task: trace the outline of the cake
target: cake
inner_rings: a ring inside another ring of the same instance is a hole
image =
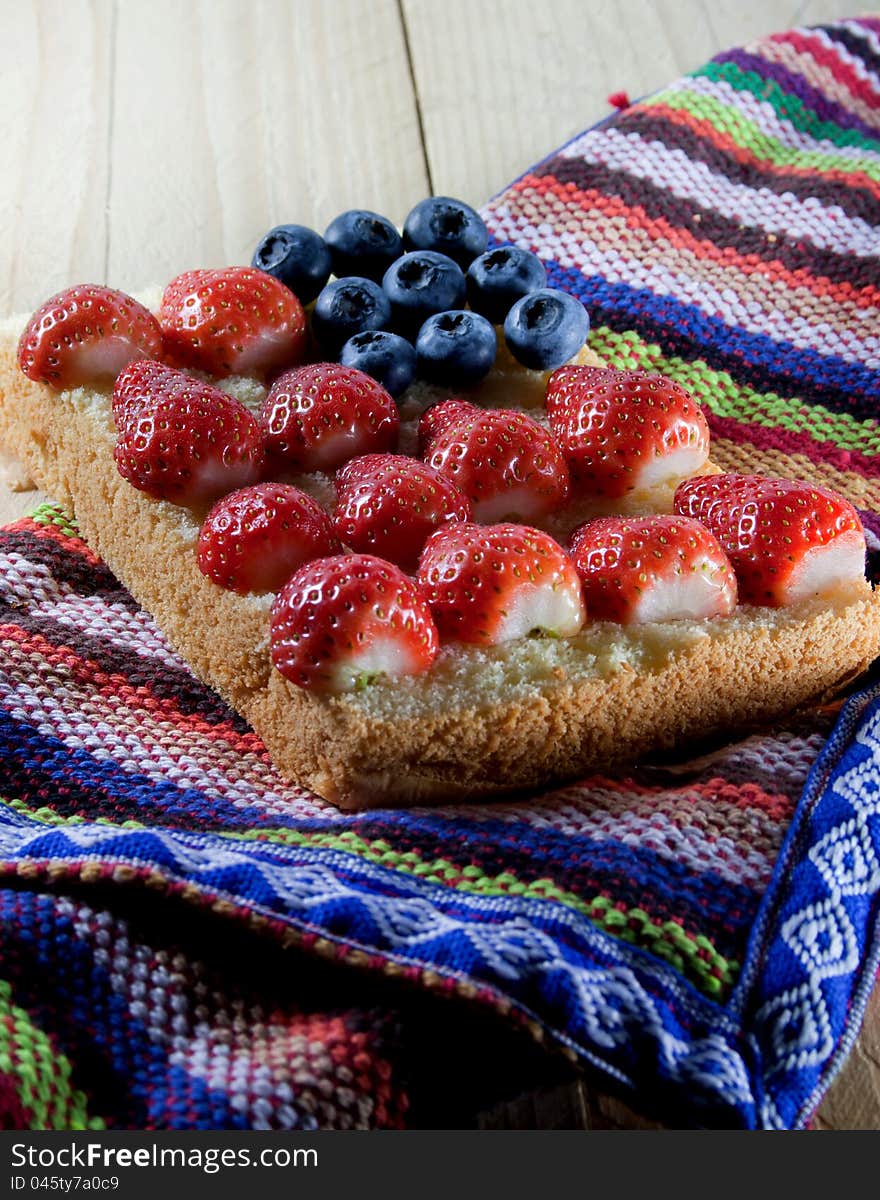
[[[19,458],[40,488],[74,515],[85,540],[151,615],[177,653],[257,731],[281,773],[344,808],[448,802],[539,787],[769,720],[843,687],[880,653],[880,600],[863,576],[864,539],[852,506],[822,489],[787,483],[775,492],[764,482],[717,474],[705,447],[696,455],[693,428],[676,448],[668,445],[634,486],[597,486],[601,469],[583,450],[583,397],[594,396],[593,417],[616,389],[639,390],[643,406],[669,390],[664,382],[620,380],[583,344],[555,371],[521,365],[502,344],[487,375],[461,388],[416,380],[398,398],[391,440],[366,454],[417,456],[466,490],[469,508],[431,533],[419,564],[391,567],[431,629],[423,661],[396,673],[400,648],[340,686],[327,684],[331,674],[289,671],[278,612],[300,572],[326,571],[325,562],[366,558],[346,540],[337,553],[302,564],[281,589],[245,591],[219,585],[200,562],[200,537],[210,509],[227,493],[256,486],[267,470],[267,408],[288,374],[267,385],[261,377],[315,355],[299,304],[277,326],[244,332],[236,360],[209,371],[217,351],[203,335],[198,358],[186,357],[187,320],[176,325],[180,346],[172,344],[169,293],[185,317],[188,297],[208,296],[217,272],[194,272],[173,281],[160,304],[152,294],[104,322],[81,298],[76,337],[63,332],[75,305],[57,297],[31,320],[13,317],[0,327],[0,441]],[[173,403],[184,385],[216,405],[214,386],[253,424],[263,414],[260,467],[249,475],[241,463],[209,492],[156,494],[138,475],[136,420],[150,409],[149,378],[162,378]],[[483,554],[506,554],[503,529],[526,530],[531,542],[561,555],[553,596],[568,596],[577,611],[565,628],[525,627],[471,621],[454,606],[452,625],[441,594],[444,574],[428,570],[449,541],[460,558],[468,536]],[[610,518],[615,545],[637,546],[657,514],[668,514],[674,530],[697,521],[721,557],[730,581],[723,597],[713,581],[714,608],[682,609],[677,581],[671,608],[651,579],[637,613],[629,593],[608,604],[609,559],[590,576],[602,539],[585,552],[581,531]],[[486,497],[460,469],[479,438],[508,436],[509,413],[537,446],[544,437],[561,447],[572,485],[543,512],[513,487],[511,503],[528,509],[529,521],[505,521],[504,498]],[[728,539],[732,497],[741,488],[758,516],[805,505],[795,567],[783,563],[791,537],[774,525],[775,565]],[[331,513],[335,489],[332,469],[306,469],[291,457],[285,484]],[[62,347],[57,371],[33,350],[35,336]],[[820,534],[811,504],[835,515]],[[261,275],[233,267],[223,283]],[[347,458],[367,461],[360,442]]]

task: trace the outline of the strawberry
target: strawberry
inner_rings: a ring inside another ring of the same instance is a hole
[[[555,636],[570,636],[578,632],[586,619],[581,586],[575,567],[561,547],[546,533],[520,525],[502,524],[484,526],[468,523],[453,523],[441,527],[430,536],[423,549],[417,578],[430,605],[440,634],[445,638],[483,645],[498,644],[538,632]]]
[[[116,378],[112,396],[112,411],[117,430],[121,430],[131,416],[135,416],[152,398],[162,395],[165,390],[183,386],[183,378],[190,379],[178,370],[163,363],[147,359],[137,359],[125,366]]]
[[[173,369],[167,368],[149,374],[149,391],[138,408],[134,406],[132,374],[124,376],[115,408],[122,422],[116,439],[115,458],[118,470],[134,486],[154,497],[188,505],[199,505],[258,480],[263,464],[262,436],[257,419],[238,401],[216,388]]]
[[[217,378],[233,374],[262,375],[300,361],[305,353],[307,337],[305,315],[301,304],[294,294],[274,277],[250,267],[231,267],[223,269],[190,271],[176,277],[165,289],[158,318],[164,335],[166,357],[175,366],[195,368]]]
[[[389,393],[377,382],[360,370],[331,363],[318,363],[295,368],[286,372],[275,381],[262,407],[259,418],[264,432],[268,473],[279,475],[317,471],[331,472],[353,457],[390,450],[396,442],[399,425],[397,408]]]
[[[434,529],[447,522],[471,520],[471,504],[453,482],[426,464],[403,455],[375,454],[351,460],[336,475],[336,506],[333,516],[334,526],[339,539],[357,551],[373,553],[413,572],[417,569],[420,550]]]
[[[36,310],[21,336],[18,346],[18,366],[28,378],[61,389],[112,380],[127,363],[136,358],[159,358],[162,353],[162,333],[154,316],[140,303],[122,292],[99,285],[76,285],[54,296]]]
[[[806,482],[735,474],[720,474],[687,481],[676,490],[674,504],[676,512],[698,519],[712,531],[728,554],[737,576],[741,602],[776,607],[817,596],[830,598],[864,580],[866,545],[861,521],[851,503],[832,491]]]
[[[434,404],[423,412],[418,423],[418,434],[419,456],[426,458],[429,447],[438,436],[457,426],[464,426],[477,410],[476,406],[465,400],[453,398]]]
[[[241,489],[222,497],[210,510],[201,529],[198,544],[197,561],[200,571],[219,586],[240,593],[277,591],[300,566],[316,558],[338,553],[340,549],[328,515],[317,501],[291,485],[264,483]]]
[[[661,515],[626,518],[599,518],[581,525],[571,537],[571,556],[583,583],[585,603],[592,619],[628,624],[685,619],[702,619],[731,614],[737,602],[736,581],[730,562],[715,537],[698,521],[682,516]]]
[[[370,555],[351,554],[318,559],[299,568],[276,596],[271,610],[270,641],[272,661],[281,674],[301,688],[324,692],[343,692],[359,690],[380,678],[392,679],[424,672],[430,667],[438,654],[438,634],[429,609],[416,584],[395,565]]]
[[[694,473],[707,461],[709,450],[709,429],[700,405],[678,384],[660,375],[582,366],[562,366],[550,376],[545,400],[551,429],[570,467],[573,487],[580,492],[611,499],[673,483]]]
[[[484,410],[460,400],[451,400],[428,410],[420,424],[420,438],[425,447],[424,457],[431,466],[451,479],[472,502],[475,520],[487,523],[505,518],[526,521],[538,520],[562,506],[569,496],[569,474],[563,455],[548,432],[525,414],[503,410]]]

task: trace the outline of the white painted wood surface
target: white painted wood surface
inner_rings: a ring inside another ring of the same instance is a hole
[[[0,0],[0,138],[4,163],[0,176],[0,313],[26,311],[73,280],[105,281],[129,290],[164,281],[185,268],[247,261],[260,234],[273,223],[291,219],[323,229],[336,213],[352,205],[376,208],[397,221],[428,191],[447,191],[479,204],[544,154],[608,112],[607,94],[624,89],[633,97],[652,91],[726,46],[804,21],[830,19],[839,13],[837,0],[558,0],[542,5],[526,0],[102,0]]]
[[[336,213],[352,206],[373,208],[400,222],[412,204],[432,191],[450,193],[479,204],[546,153],[608,112],[606,97],[615,90],[643,96],[725,48],[776,30],[848,15],[832,0],[488,0],[0,0],[0,230],[0,313],[26,312],[69,282],[104,281],[129,291],[165,281],[185,268],[246,262],[263,230],[280,221],[298,221],[322,230]],[[875,996],[865,1034],[822,1110],[820,1125],[835,1127],[880,1127],[880,1003]],[[17,472],[0,464],[0,524],[32,508],[37,493],[12,490]]]

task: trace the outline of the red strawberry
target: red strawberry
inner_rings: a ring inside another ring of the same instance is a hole
[[[302,306],[294,294],[275,278],[261,271],[246,267],[230,267],[225,269],[190,271],[176,277],[164,290],[159,316],[167,357],[174,365],[199,369],[215,377],[233,374],[262,375],[300,361],[306,349],[306,322]]]
[[[612,498],[673,483],[694,473],[707,461],[709,450],[709,429],[700,405],[678,384],[660,375],[582,366],[563,366],[550,375],[545,402],[552,431],[568,462],[574,487],[580,492]]]
[[[357,551],[373,553],[397,564],[407,571],[415,572],[424,542],[434,529],[447,522],[471,520],[471,505],[455,484],[428,465],[403,455],[377,454],[353,459],[339,470],[335,479],[337,499],[333,517],[334,526],[339,539]]]
[[[729,615],[736,605],[737,587],[731,564],[715,537],[700,522],[681,516],[662,515],[627,518],[598,518],[580,526],[571,537],[571,555],[583,583],[585,602],[591,618],[626,624],[684,619],[700,619]]]
[[[580,580],[571,561],[561,547],[545,532],[519,525],[503,524],[487,526],[456,522],[439,528],[428,540],[422,553],[417,580],[429,602],[441,637],[483,645],[498,644],[539,632],[557,636],[570,636],[578,632],[586,620]]]
[[[120,473],[136,487],[154,497],[188,505],[201,505],[237,488],[256,482],[261,472],[263,461],[261,429],[255,417],[238,401],[214,387],[168,367],[151,375],[148,395],[137,410],[133,411],[131,376],[126,376],[116,408],[123,415],[115,450],[115,460]]]
[[[438,654],[438,635],[428,607],[416,584],[394,565],[374,556],[355,554],[318,559],[298,569],[275,598],[271,614],[270,641],[273,664],[284,676],[300,687],[323,692],[357,691],[380,678],[392,679],[424,672],[430,667]]]
[[[200,571],[219,586],[240,593],[277,591],[300,566],[316,558],[336,554],[340,549],[329,516],[314,499],[291,485],[264,483],[235,491],[223,497],[211,508],[200,532],[197,559]]]
[[[138,359],[125,366],[117,377],[114,386],[112,398],[112,411],[117,430],[122,429],[131,416],[136,416],[143,406],[155,397],[161,396],[168,389],[173,390],[182,386],[182,372],[163,363],[145,359]]]
[[[453,398],[432,405],[421,415],[418,426],[419,455],[426,458],[429,447],[438,436],[455,427],[466,425],[478,407],[467,401]]]
[[[686,481],[675,491],[675,511],[696,518],[709,528],[726,550],[737,576],[741,602],[778,607],[816,596],[831,597],[864,579],[866,544],[861,521],[852,505],[833,491],[804,482],[745,475],[719,474]]]
[[[162,334],[156,319],[143,305],[122,292],[99,285],[76,285],[47,300],[33,315],[21,336],[18,346],[18,365],[27,378],[61,389],[112,380],[132,358],[159,358],[162,353]]]
[[[392,397],[380,384],[360,370],[331,363],[318,363],[295,368],[286,372],[275,381],[261,409],[260,420],[264,432],[268,473],[281,475],[300,472],[332,472],[353,457],[390,450],[396,442],[399,424],[398,412]]]
[[[484,410],[460,400],[451,400],[429,409],[422,419],[419,432],[425,447],[426,461],[453,481],[472,502],[475,520],[487,523],[505,518],[526,521],[536,520],[558,509],[567,500],[569,493],[568,469],[560,450],[548,432],[525,414],[503,410]]]

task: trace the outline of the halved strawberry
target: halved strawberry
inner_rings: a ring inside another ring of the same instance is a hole
[[[686,619],[703,619],[731,614],[737,602],[736,580],[730,562],[715,537],[698,521],[682,516],[661,515],[626,518],[599,518],[583,524],[572,534],[570,554],[583,582],[585,604],[591,618],[629,624]]]
[[[225,493],[258,481],[263,465],[262,435],[257,419],[233,397],[182,372],[169,368],[149,374],[149,391],[138,408],[134,408],[134,386],[129,375],[123,379],[122,394],[116,405],[122,423],[117,436],[115,459],[120,474],[138,488],[156,498],[188,505],[202,505]]]
[[[728,554],[737,576],[741,603],[779,607],[812,597],[832,597],[864,579],[866,544],[861,521],[851,503],[832,491],[806,482],[747,475],[720,474],[687,481],[676,490],[674,503],[676,512],[696,518],[712,531]]]
[[[486,523],[506,519],[530,522],[540,519],[563,505],[569,496],[569,472],[562,453],[547,430],[525,414],[503,410],[485,410],[460,400],[450,400],[429,409],[420,422],[420,439],[424,445],[424,457],[431,466],[451,479],[472,502],[475,520]]]
[[[259,418],[264,432],[268,474],[281,476],[301,472],[332,472],[353,457],[391,450],[396,442],[399,425],[398,411],[392,397],[380,384],[360,370],[331,363],[318,363],[295,368],[286,372],[275,381],[262,406]]]
[[[395,565],[374,556],[355,554],[318,559],[300,568],[276,595],[271,612],[270,640],[272,661],[281,674],[301,688],[324,692],[357,691],[380,678],[394,679],[426,671],[438,654],[438,634],[429,609],[416,584]]]
[[[553,636],[571,636],[580,630],[586,617],[579,576],[567,554],[547,533],[516,524],[477,525],[468,523],[455,523],[440,528],[426,541],[417,577],[442,637],[489,646],[537,633]]]
[[[447,522],[471,520],[471,504],[453,482],[426,464],[404,455],[376,454],[353,459],[336,474],[336,505],[333,515],[334,528],[340,540],[357,551],[376,554],[412,572],[416,570],[421,549],[432,531]]]
[[[198,542],[197,561],[200,571],[218,585],[239,593],[277,591],[300,566],[314,559],[338,553],[340,546],[334,534],[330,517],[314,499],[289,484],[263,483],[235,491],[221,498],[211,509],[203,523]]]
[[[581,493],[610,498],[667,485],[693,474],[706,462],[709,452],[709,429],[700,405],[677,383],[660,375],[583,366],[562,366],[550,376],[545,400],[551,429],[570,467],[573,488]]]
[[[217,270],[195,270],[178,276],[165,288],[159,314],[167,359],[177,366],[201,370],[215,377],[237,374],[262,376],[272,371],[299,362],[305,353],[307,341],[305,313],[297,297],[274,277],[250,267],[230,267]]]
[[[153,314],[137,301],[124,293],[104,286],[83,284],[69,288],[48,300],[35,311],[21,336],[18,346],[18,365],[27,378],[61,389],[112,380],[129,361],[138,358],[159,358],[162,353],[162,332]]]

